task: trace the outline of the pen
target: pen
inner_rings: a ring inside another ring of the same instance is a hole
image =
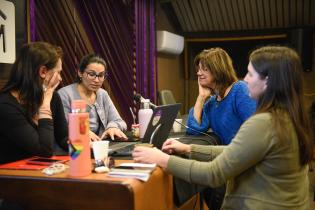
[[[135,119],[135,114],[133,112],[131,107],[129,107],[130,111],[132,115],[133,120],[133,124],[136,124]]]

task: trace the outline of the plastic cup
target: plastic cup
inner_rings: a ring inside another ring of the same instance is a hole
[[[173,131],[176,132],[180,132],[181,130],[181,126],[183,126],[179,123],[182,123],[182,119],[175,119],[174,123],[173,124]]]
[[[103,161],[108,157],[108,153],[109,141],[95,141],[92,143],[92,147],[95,161],[97,162],[98,161]]]

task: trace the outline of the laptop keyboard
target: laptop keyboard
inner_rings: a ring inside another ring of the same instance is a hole
[[[121,150],[123,148],[128,147],[132,147],[138,142],[113,142],[113,141],[109,143],[109,149],[111,149],[113,151]]]
[[[139,142],[110,142],[109,149],[110,149],[109,154],[110,156],[117,157],[131,157],[133,149],[134,149],[134,145],[138,143]]]

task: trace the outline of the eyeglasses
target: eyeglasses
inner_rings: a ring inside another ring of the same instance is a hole
[[[103,80],[107,78],[108,76],[108,72],[104,72],[97,74],[96,72],[92,71],[85,71],[86,75],[87,73],[87,78],[91,80],[97,79],[96,78],[96,76],[99,80]]]
[[[197,74],[200,70],[201,73],[209,71],[208,70],[208,68],[200,68],[198,65],[195,69],[195,70]]]

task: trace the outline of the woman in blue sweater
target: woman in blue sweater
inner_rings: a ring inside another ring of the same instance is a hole
[[[194,107],[190,110],[187,123],[188,127],[193,129],[187,129],[187,133],[192,135],[199,134],[197,131],[202,132],[207,132],[211,128],[214,134],[219,137],[220,143],[224,145],[228,145],[238,131],[240,127],[256,110],[256,102],[250,98],[247,85],[242,81],[238,81],[233,65],[232,60],[225,50],[218,48],[212,48],[204,51],[197,55],[194,61],[198,78],[199,93]],[[204,191],[203,195],[207,204],[210,209],[220,209],[223,199],[225,191],[225,187],[221,187],[217,188],[208,188]]]
[[[193,129],[187,129],[187,134],[198,134],[195,130],[202,132],[207,132],[211,128],[214,133],[220,138],[221,144],[225,145],[229,144],[239,129],[243,122],[247,120],[256,110],[256,102],[252,99],[249,96],[247,85],[242,81],[238,81],[230,56],[221,48],[213,48],[203,51],[197,55],[194,61],[198,78],[199,92],[195,105],[189,112],[187,126]]]

